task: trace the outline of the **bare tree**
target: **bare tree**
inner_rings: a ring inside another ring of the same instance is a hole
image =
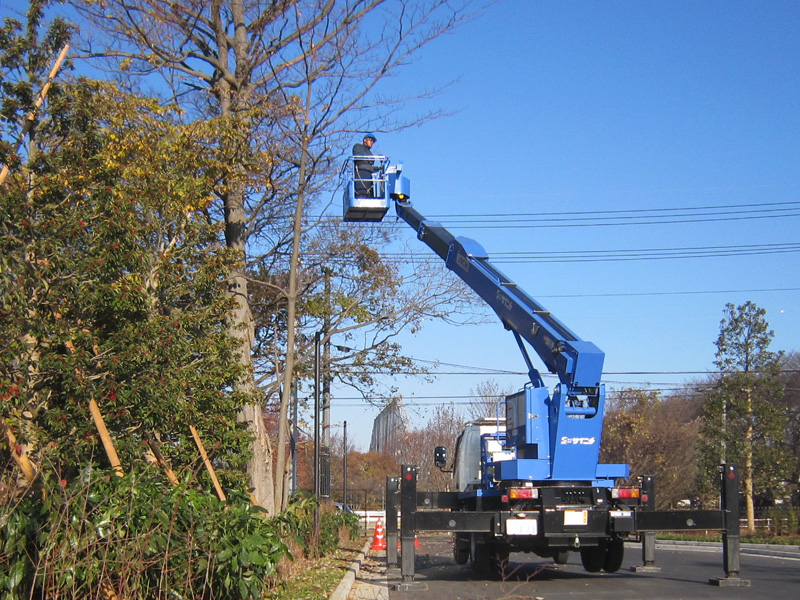
[[[420,469],[419,484],[422,489],[433,490],[449,490],[451,483],[451,473],[452,467],[441,470],[434,465],[434,450],[437,445],[447,448],[448,460],[451,464],[454,459],[456,439],[463,428],[466,420],[463,414],[451,403],[436,407],[431,418],[424,428],[411,435],[407,447],[410,463],[419,465]],[[403,462],[409,461],[404,457]]]
[[[504,401],[505,397],[513,393],[515,391],[508,386],[504,388],[495,380],[491,379],[478,383],[474,389],[469,392],[473,398],[467,406],[467,414],[471,419],[476,420],[486,417],[496,417],[499,403]]]
[[[379,83],[426,45],[467,18],[463,2],[412,0],[222,0],[173,2],[169,0],[107,0],[100,2],[72,1],[88,23],[84,56],[110,58],[129,77],[159,74],[175,100],[187,108],[187,117],[220,118],[219,152],[229,168],[219,191],[219,203],[208,206],[209,217],[224,221],[226,244],[241,255],[242,263],[229,277],[229,293],[238,306],[229,328],[240,341],[240,360],[251,374],[237,385],[255,401],[241,408],[241,416],[255,437],[248,469],[257,502],[271,511],[285,505],[286,413],[294,368],[303,357],[296,352],[298,304],[305,283],[300,276],[302,242],[313,222],[307,221],[309,211],[334,176],[336,159],[342,153],[354,131],[361,129],[396,129],[407,125],[394,119],[395,109],[407,99],[379,95]],[[277,446],[277,476],[272,475],[273,456],[260,405],[251,352],[255,339],[249,284],[266,286],[277,294],[285,310],[286,344],[283,357],[276,358],[281,397]],[[288,257],[287,277],[248,280],[248,270],[256,267],[273,276],[269,266]]]

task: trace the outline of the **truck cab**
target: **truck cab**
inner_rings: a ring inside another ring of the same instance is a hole
[[[452,487],[454,491],[463,492],[477,489],[484,485],[487,480],[494,482],[494,474],[486,472],[484,465],[506,460],[513,458],[513,453],[505,449],[503,443],[505,439],[505,420],[487,417],[467,424],[457,438],[454,459],[453,482]]]

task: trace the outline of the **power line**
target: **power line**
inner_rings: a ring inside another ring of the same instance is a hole
[[[587,262],[609,262],[678,259],[730,257],[794,253],[800,252],[800,243],[791,242],[787,243],[755,244],[723,246],[701,246],[670,248],[619,249],[603,250],[564,250],[501,252],[491,253],[491,262],[498,264],[564,263]],[[381,253],[385,260],[407,262],[411,258],[427,262],[438,263],[437,257],[414,252],[408,253],[388,253]]]
[[[551,221],[586,220],[586,218],[599,219],[637,217],[650,218],[661,215],[671,218],[678,216],[707,216],[737,214],[770,213],[800,210],[800,201],[775,202],[711,205],[677,207],[641,208],[601,210],[553,211],[500,213],[436,213],[426,216],[431,219],[459,219],[465,221],[476,220],[482,223],[489,219],[495,219],[515,221],[521,218],[528,218],[545,219]],[[316,218],[325,218],[332,215],[317,215]]]
[[[403,403],[408,408],[430,406],[439,406],[446,402],[461,403],[469,404],[487,399],[487,397],[478,395],[461,394],[460,395],[403,396]],[[616,382],[616,384],[633,387],[646,387],[647,391],[663,393],[673,392],[692,387],[692,391],[698,391],[693,382],[674,383],[658,382],[649,383],[635,382]],[[336,408],[351,407],[363,407],[363,401],[380,404],[385,402],[385,398],[375,397],[366,398],[350,396],[346,397],[336,396]],[[504,394],[490,397],[500,399],[506,398]],[[359,401],[359,403],[347,403]],[[795,388],[788,388],[795,391]]]
[[[519,213],[453,214],[447,214],[433,215],[437,218],[460,218],[464,217],[480,219],[487,218],[517,218],[521,216],[529,216],[572,215],[578,216],[589,215],[616,215],[639,214],[652,214],[697,211],[718,211],[722,209],[728,209],[787,206],[794,207],[800,206],[800,201],[788,201],[784,202],[754,203],[717,205],[710,205],[690,207],[664,207],[649,209],[618,209],[608,210],[574,211]],[[727,213],[732,211],[721,211]]]
[[[688,291],[656,292],[613,293],[583,294],[543,295],[537,294],[537,298],[577,298],[600,297],[626,297],[649,296],[691,295],[716,294],[760,293],[775,292],[800,291],[797,286],[792,288],[769,288],[755,289],[733,290],[710,290]]]
[[[538,252],[527,252],[503,253],[500,260],[506,263],[532,263],[557,262],[561,263],[578,262],[600,262],[654,260],[694,258],[721,257],[792,253],[800,251],[800,243],[789,243],[787,244],[772,244],[708,247],[664,248],[656,249],[615,250],[573,251],[558,251],[550,253]]]
[[[441,214],[428,215],[428,219],[445,221],[447,225],[456,225],[466,229],[478,228],[485,229],[508,228],[512,229],[529,228],[599,227],[640,225],[677,224],[763,219],[791,218],[800,216],[800,201],[713,205],[689,207],[673,207],[649,209],[629,209],[550,212],[470,214],[465,213]],[[395,227],[397,222],[385,221],[378,226]],[[339,221],[337,216],[332,221]]]
[[[528,376],[528,371],[519,371],[450,363],[444,363],[432,360],[409,357],[414,362],[448,366],[461,369],[460,371],[440,371],[436,370],[426,371],[388,371],[378,370],[365,372],[372,375],[501,375]],[[729,374],[729,371],[715,371],[711,370],[693,371],[675,370],[677,371],[604,371],[603,376],[649,376],[672,375],[688,376],[719,375]],[[800,370],[784,369],[780,373],[787,374],[800,372]],[[557,377],[557,375],[545,372],[540,374],[544,377]],[[627,383],[625,382],[613,382],[617,383]]]
[[[524,372],[509,370],[503,370],[474,366],[467,366],[458,364],[426,359],[413,358],[412,361],[425,364],[431,364],[439,366],[445,366],[473,370],[468,373],[471,374],[510,374],[514,375],[523,374],[527,374]],[[438,370],[436,373],[440,373]]]
[[[607,226],[665,224],[729,221],[736,220],[793,217],[800,216],[800,208],[787,208],[729,211],[697,212],[698,209],[662,209],[670,212],[663,214],[657,214],[660,209],[617,211],[603,211],[576,213],[569,217],[553,217],[546,214],[527,213],[485,216],[481,215],[445,216],[447,223],[470,227],[476,224],[493,228],[500,226],[515,228],[527,228]]]
[[[457,394],[453,395],[429,395],[423,396],[415,395],[403,397],[403,402],[408,408],[438,406],[446,402],[470,404],[486,398],[477,394]],[[623,387],[646,387],[648,392],[668,393],[690,388],[695,391],[696,382],[652,382],[603,380],[608,385],[613,385]],[[723,371],[618,371],[603,373],[606,375],[718,375],[727,373]],[[379,397],[370,397],[336,396],[336,406],[340,408],[351,407],[363,407],[363,402],[381,405],[387,399]],[[800,373],[800,369],[783,369],[780,374],[795,374]],[[503,371],[503,374],[527,375],[526,373]],[[505,394],[492,396],[500,399],[504,398]],[[554,376],[550,374],[543,374],[547,376]],[[434,362],[421,360],[421,362]],[[359,403],[347,403],[357,401]],[[471,368],[467,366],[463,368]]]
[[[462,404],[470,404],[488,399],[488,398],[474,395],[444,395],[440,396],[403,396],[403,404],[408,408],[430,406],[440,406],[447,403]],[[353,407],[363,407],[363,402],[382,404],[386,399],[373,397],[365,399],[361,397],[336,397],[336,408]],[[677,387],[653,388],[649,386],[647,391],[660,392],[672,392],[680,389],[684,386]],[[499,401],[505,398],[505,395],[495,396]],[[346,402],[338,402],[341,400]]]

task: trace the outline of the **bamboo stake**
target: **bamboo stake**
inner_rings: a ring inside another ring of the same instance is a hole
[[[147,440],[149,446],[159,464],[162,466],[170,482],[173,486],[177,486],[179,484],[179,480],[161,453],[156,441],[148,435]]]
[[[107,600],[118,600],[119,598],[114,588],[111,584],[107,582],[103,582],[101,585],[101,589],[104,595]]]
[[[196,429],[193,425],[189,425],[190,429],[196,444],[199,450],[205,465],[208,471],[213,483],[219,499],[224,502],[226,501],[226,497],[217,478],[214,470],[208,457],[202,442]]]
[[[10,427],[6,424],[4,420],[0,419],[0,429],[5,430],[7,439],[9,443],[12,457],[23,472],[29,484],[32,484],[36,477],[37,472],[33,465],[28,458],[24,450],[18,453],[17,450],[17,440]]]
[[[124,472],[112,441],[98,406],[95,400],[91,399],[89,405],[92,416],[109,460],[116,475],[120,477],[124,476]]]
[[[64,47],[57,58],[55,63],[38,97],[33,110],[28,113],[24,122],[22,131],[16,142],[14,153],[18,151],[25,137],[30,130],[35,119],[36,113],[43,103],[51,85],[56,76],[69,49],[68,43]],[[3,185],[9,173],[9,167],[5,164],[0,172],[0,185]]]

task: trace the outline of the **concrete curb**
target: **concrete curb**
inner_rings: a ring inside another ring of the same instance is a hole
[[[329,600],[346,600],[353,586],[358,575],[363,561],[371,545],[372,541],[367,541],[355,560],[351,564],[344,576],[337,587],[329,597]]]

